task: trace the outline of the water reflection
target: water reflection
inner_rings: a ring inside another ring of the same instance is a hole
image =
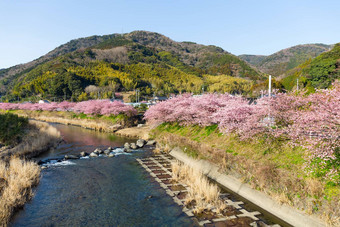
[[[25,205],[24,209],[16,214],[11,224],[13,226],[192,226],[194,222],[181,212],[181,208],[177,206],[158,184],[151,179],[135,160],[136,157],[144,157],[149,155],[147,151],[143,152],[139,151],[129,155],[120,155],[113,158],[103,157],[75,160],[71,160],[75,165],[58,166],[49,168],[43,171],[41,181],[36,190],[36,194],[32,201]],[[104,133],[100,133],[72,126],[56,125],[64,138],[65,142],[56,149],[41,156],[40,158],[51,158],[72,153],[78,153],[83,150],[93,150],[97,147],[120,146],[131,139],[124,138]],[[148,199],[151,194],[152,198]]]

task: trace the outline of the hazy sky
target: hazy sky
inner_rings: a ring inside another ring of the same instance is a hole
[[[256,0],[145,0],[92,0],[0,0],[0,69],[33,60],[50,51],[56,47],[73,39],[94,35],[100,35],[145,30],[157,32],[165,35],[176,41],[191,41],[203,44],[212,44],[220,47],[236,55],[243,54],[259,54],[268,55],[285,48],[299,44],[312,43],[322,43],[331,44],[340,42],[340,0],[270,0],[266,1]]]

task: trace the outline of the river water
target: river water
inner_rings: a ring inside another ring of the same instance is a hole
[[[42,176],[39,184],[36,188],[34,198],[23,207],[12,219],[11,226],[191,226],[195,224],[181,210],[165,192],[140,166],[135,159],[138,157],[142,158],[151,154],[149,150],[145,149],[128,154],[117,153],[113,158],[103,157],[72,160],[51,165],[49,168],[42,170]],[[82,151],[91,152],[96,148],[121,147],[126,142],[132,142],[131,139],[116,136],[116,135],[92,131],[73,126],[55,125],[61,133],[65,141],[55,149],[40,155],[37,159],[57,158],[69,154],[78,154]]]

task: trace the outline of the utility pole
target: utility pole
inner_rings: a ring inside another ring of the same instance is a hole
[[[136,91],[136,103],[139,103],[139,99],[140,91],[139,89],[136,89],[135,93]]]
[[[271,85],[272,87],[271,82],[271,75],[269,75],[269,82],[268,93],[268,97],[271,97]]]
[[[269,79],[268,92],[268,97],[271,98],[271,75],[269,75]],[[270,112],[270,105],[269,107],[268,119],[269,121],[269,126],[272,126],[272,120],[270,114],[271,110]]]

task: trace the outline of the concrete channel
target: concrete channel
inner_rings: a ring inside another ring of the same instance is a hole
[[[267,221],[259,211],[255,210],[248,210],[242,201],[236,200],[233,196],[228,193],[221,193],[220,199],[227,205],[227,209],[221,214],[217,214],[213,212],[204,213],[196,216],[193,212],[193,207],[187,206],[185,204],[185,195],[189,189],[187,185],[177,182],[173,182],[172,180],[171,161],[176,159],[169,155],[159,154],[161,155],[155,155],[151,157],[141,159],[137,159],[138,163],[149,173],[152,178],[154,178],[170,197],[172,197],[173,201],[182,207],[182,211],[188,216],[192,218],[199,226],[204,226],[208,227],[217,226],[221,227],[224,226],[244,226],[279,227],[281,225]]]
[[[279,221],[282,226],[288,225],[286,226],[309,227],[318,227],[325,226],[320,220],[313,216],[310,216],[292,207],[282,204],[280,204],[272,199],[267,195],[261,192],[251,188],[247,185],[241,182],[237,179],[232,176],[220,172],[218,167],[205,160],[196,160],[188,156],[179,148],[175,148],[170,152],[170,156],[190,166],[199,170],[209,178],[214,181],[221,186],[231,192],[235,194],[245,202],[249,202],[260,209],[259,210],[269,214]],[[279,226],[278,224],[273,226]],[[252,226],[257,226],[253,224]]]

